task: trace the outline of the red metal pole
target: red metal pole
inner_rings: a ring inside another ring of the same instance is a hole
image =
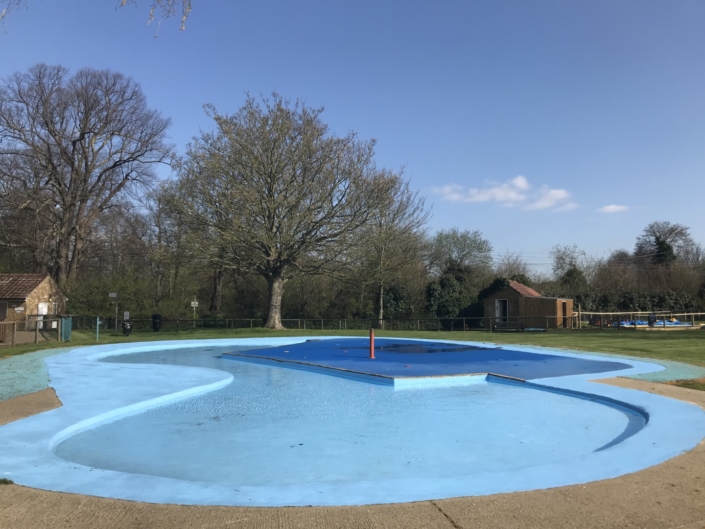
[[[374,328],[370,328],[370,347],[369,358],[371,359],[375,359],[374,348]]]

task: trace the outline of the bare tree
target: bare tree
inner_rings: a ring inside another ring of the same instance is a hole
[[[148,248],[147,253],[150,274],[153,279],[153,308],[160,310],[163,302],[175,299],[176,285],[183,282],[182,277],[188,263],[194,261],[194,256],[190,251],[191,247],[186,241],[186,228],[180,218],[178,212],[172,208],[173,198],[177,192],[174,182],[166,181],[145,195],[141,203],[146,212],[146,216],[149,226],[146,243]]]
[[[639,283],[634,258],[627,250],[620,249],[611,252],[607,259],[598,261],[594,284],[597,294],[613,294],[629,290],[637,290]]]
[[[678,257],[685,266],[702,267],[705,262],[705,248],[700,244],[692,241],[692,244],[687,244],[678,249]]]
[[[507,252],[498,259],[495,266],[495,273],[497,277],[508,278],[516,276],[524,276],[529,277],[531,272],[528,264],[521,255],[521,253]]]
[[[430,213],[425,207],[425,201],[409,188],[408,182],[399,175],[390,173],[387,177],[386,191],[381,202],[362,231],[360,245],[363,255],[363,273],[368,284],[374,285],[377,295],[377,309],[378,325],[382,328],[384,321],[384,290],[398,275],[404,269],[414,264],[419,263],[424,236],[421,230],[428,220]]]
[[[25,73],[16,73],[0,84],[0,179],[10,208],[29,217],[38,232],[30,241],[34,253],[44,253],[48,269],[63,287],[69,289],[75,280],[85,244],[99,215],[114,204],[121,193],[137,185],[148,185],[154,180],[153,165],[168,160],[170,150],[164,143],[165,133],[170,121],[148,107],[138,84],[121,74],[104,70],[82,69],[72,76],[63,67],[38,64]]]
[[[159,14],[163,18],[167,18],[174,15],[181,10],[181,30],[185,29],[186,21],[192,9],[192,0],[150,0],[150,9],[148,23],[154,20],[155,14]],[[0,0],[0,6],[5,5],[0,14],[0,20],[2,20],[11,12],[23,5],[27,5],[27,0]],[[142,0],[119,0],[119,6],[123,7],[129,4],[136,4]]]
[[[221,115],[212,107],[206,107],[217,125],[214,132],[201,134],[189,148],[180,170],[181,199],[177,203],[185,221],[194,235],[194,243],[210,262],[228,268],[264,276],[269,288],[269,314],[266,327],[281,330],[281,302],[285,283],[296,275],[319,273],[338,262],[356,242],[355,233],[365,224],[383,196],[375,191],[385,183],[385,174],[373,165],[373,141],[362,142],[352,133],[344,137],[335,137],[320,119],[321,109],[313,109],[297,102],[292,104],[275,93],[270,99],[264,98],[261,103],[250,97],[235,115]]]
[[[683,225],[672,223],[665,221],[656,221],[648,225],[637,239],[635,250],[635,255],[645,260],[655,264],[668,266],[677,258],[679,253],[683,253],[690,250],[696,246],[689,233],[689,228]]]
[[[556,245],[550,250],[549,254],[553,261],[552,270],[556,279],[566,278],[566,274],[573,275],[577,270],[583,276],[587,284],[592,284],[599,264],[599,260],[591,258],[585,251],[580,249],[575,245],[570,246],[566,245]]]

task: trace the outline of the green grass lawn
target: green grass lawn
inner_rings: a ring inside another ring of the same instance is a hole
[[[705,331],[658,332],[603,330],[575,331],[565,330],[541,333],[507,333],[420,331],[378,331],[375,336],[482,341],[509,344],[534,345],[557,348],[570,349],[670,360],[705,366]],[[128,343],[159,340],[230,338],[333,335],[368,336],[368,331],[331,331],[299,330],[274,331],[263,329],[194,329],[190,330],[163,332],[139,331],[126,338],[120,332],[110,331],[100,333],[100,341],[96,343],[94,331],[73,331],[72,342],[25,345],[13,348],[0,348],[0,358],[55,347],[64,347],[113,343]]]

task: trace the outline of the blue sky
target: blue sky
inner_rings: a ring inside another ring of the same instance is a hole
[[[115,69],[140,82],[150,105],[172,119],[171,139],[181,153],[191,137],[212,126],[201,106],[211,102],[222,112],[236,112],[249,92],[254,95],[276,92],[316,107],[325,106],[323,118],[338,135],[354,130],[363,138],[377,138],[377,164],[394,169],[404,167],[406,176],[434,208],[429,230],[456,228],[481,231],[498,253],[520,252],[530,264],[545,265],[552,245],[573,244],[598,257],[618,248],[632,249],[640,230],[656,219],[686,224],[697,241],[705,242],[702,208],[705,184],[705,3],[699,0],[483,1],[385,1],[263,0],[259,2],[196,0],[185,31],[179,31],[179,17],[147,26],[148,0],[118,10],[118,0],[27,0],[27,6],[9,15],[0,38],[0,77],[24,70],[37,63],[61,64],[75,71],[84,66]]]

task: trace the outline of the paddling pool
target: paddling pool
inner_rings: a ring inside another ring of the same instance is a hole
[[[694,447],[705,436],[705,413],[695,406],[650,394],[593,383],[592,379],[657,371],[661,366],[628,359],[468,342],[377,339],[374,361],[368,357],[367,339],[329,337],[309,340],[297,338],[169,342],[83,348],[47,360],[52,383],[65,407],[1,427],[0,434],[9,443],[0,456],[0,469],[17,483],[35,487],[151,502],[223,505],[351,505],[410,501],[539,489],[609,478],[649,467]]]

